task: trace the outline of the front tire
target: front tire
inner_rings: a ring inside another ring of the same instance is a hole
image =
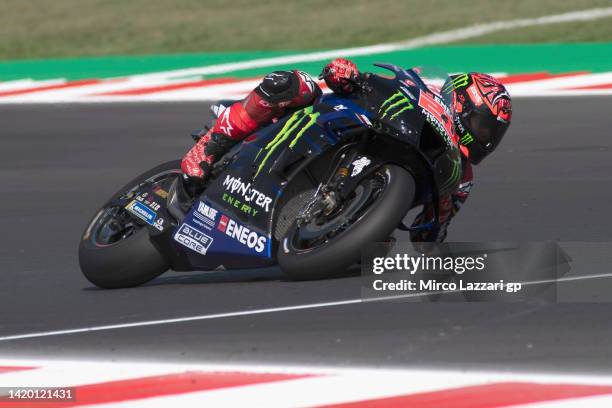
[[[90,282],[99,287],[107,289],[134,287],[145,283],[160,275],[169,269],[168,261],[151,242],[147,228],[142,226],[133,225],[131,230],[119,231],[116,237],[108,238],[108,233],[101,239],[101,232],[104,228],[109,229],[108,224],[113,223],[113,217],[117,218],[122,215],[122,208],[112,205],[119,197],[136,188],[142,183],[164,177],[173,177],[180,172],[180,161],[171,161],[156,167],[142,174],[131,181],[118,191],[96,214],[89,223],[82,236],[79,247],[79,262],[82,273]]]
[[[398,226],[412,206],[415,193],[415,182],[411,174],[401,167],[394,165],[385,165],[375,172],[374,176],[384,179],[384,187],[363,212],[359,214],[358,218],[340,232],[318,245],[311,247],[299,242],[300,228],[296,221],[289,229],[287,233],[280,243],[277,256],[278,262],[282,270],[287,277],[293,280],[319,279],[334,276],[359,261],[362,249],[371,243],[384,241]]]

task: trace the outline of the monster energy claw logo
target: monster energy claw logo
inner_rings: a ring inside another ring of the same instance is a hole
[[[389,119],[391,120],[398,116],[401,113],[405,111],[414,108],[409,99],[409,98],[400,91],[398,91],[382,103],[379,109],[379,114],[383,113],[382,114],[381,119],[385,118],[388,115],[395,109],[396,111],[391,115]]]
[[[279,146],[281,145],[303,124],[301,128],[293,138],[292,142],[288,145],[292,150],[302,136],[316,121],[321,112],[313,112],[313,107],[310,106],[302,110],[295,112],[287,121],[279,132],[258,154],[256,158],[263,152],[267,152],[266,153],[258,167],[255,177],[260,173],[268,159]]]
[[[460,140],[461,144],[466,145],[468,145],[473,142],[474,138],[473,137],[470,133],[467,133],[463,136],[462,136]]]
[[[454,89],[461,88],[467,86],[468,82],[468,74],[461,74],[457,75],[454,75],[449,77],[450,81],[444,87],[442,91],[442,92],[446,93],[451,91]]]
[[[461,174],[461,161],[459,158],[452,160],[452,163],[453,167],[450,175],[446,182],[444,183],[440,189],[440,190],[444,190],[452,186],[460,180]]]

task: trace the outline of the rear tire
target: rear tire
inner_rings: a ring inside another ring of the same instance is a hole
[[[88,241],[82,241],[79,250],[79,263],[84,276],[92,283],[100,288],[111,289],[133,287],[146,283],[168,270],[169,266],[167,261],[151,243],[147,229],[141,229],[137,233],[113,246],[101,248],[93,245]]]
[[[116,193],[96,214],[89,223],[83,234],[79,247],[79,262],[82,273],[90,282],[99,287],[107,289],[134,287],[145,283],[160,275],[169,269],[169,262],[150,241],[149,233],[146,227],[142,227],[125,238],[111,244],[101,244],[96,241],[96,228],[100,228],[99,221],[112,202],[128,191],[151,178],[164,173],[180,173],[180,161],[173,161],[165,163],[146,172],[132,180]]]
[[[342,272],[359,261],[362,249],[369,244],[384,241],[397,227],[411,207],[415,193],[415,181],[409,172],[397,165],[385,165],[378,171],[386,180],[386,186],[362,216],[344,230],[324,244],[315,248],[297,248],[294,243],[296,232],[298,228],[296,222],[290,227],[287,233],[280,243],[277,256],[278,262],[285,275],[292,280],[299,280],[318,279],[330,277]]]

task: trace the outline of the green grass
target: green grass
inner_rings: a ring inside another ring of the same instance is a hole
[[[480,44],[503,43],[525,43],[529,42],[546,43],[566,43],[589,42],[612,42],[612,17],[588,22],[578,22],[562,24],[557,24],[535,27],[528,27],[517,30],[511,30],[503,31],[465,41],[464,43],[476,43]]]
[[[611,6],[610,0],[515,0],[508,1],[454,0],[305,0],[301,1],[277,0],[256,1],[250,0],[0,0],[0,59],[15,59],[224,51],[321,49],[361,45],[405,39],[436,31],[462,27],[475,23],[524,18],[589,8]],[[518,42],[523,41],[554,41],[562,35],[564,41],[594,41],[610,39],[610,24],[595,24],[586,32],[571,24],[522,30],[488,37],[484,41]]]
[[[518,73],[548,71],[554,73],[574,72],[578,71],[607,72],[612,71],[612,42],[602,43],[535,44],[506,44],[448,45],[397,51],[373,55],[356,56],[351,58],[363,70],[377,70],[371,65],[376,62],[387,62],[406,67],[422,64],[439,67],[449,72],[469,71]],[[284,54],[278,51],[267,52],[246,52],[175,54],[162,55],[71,58],[37,60],[19,60],[0,62],[0,82],[28,78],[39,80],[59,78],[65,78],[70,80],[117,77],[162,71],[173,70],[278,56]],[[326,60],[300,63],[288,63],[211,75],[191,77],[190,78],[211,78],[231,76],[238,78],[249,78],[260,77],[274,70],[285,69],[300,69],[317,76]]]

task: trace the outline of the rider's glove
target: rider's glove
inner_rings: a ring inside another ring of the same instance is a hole
[[[341,94],[349,94],[353,92],[355,88],[355,84],[359,74],[357,67],[352,61],[342,58],[336,58],[325,66],[318,79],[324,79],[327,85],[333,92]]]
[[[437,222],[434,218],[430,218],[426,216],[427,211],[425,210],[418,215],[409,229],[411,241],[414,249],[418,252],[428,254],[434,247],[432,244],[443,242],[447,235],[447,229],[451,219],[447,219],[444,223]]]

